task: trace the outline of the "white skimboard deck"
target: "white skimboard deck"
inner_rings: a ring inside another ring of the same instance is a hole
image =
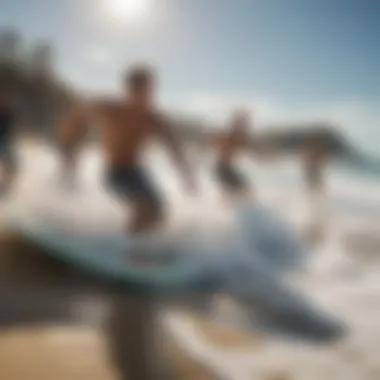
[[[332,340],[341,335],[341,326],[314,307],[296,292],[281,282],[281,276],[267,265],[258,254],[248,248],[238,236],[223,234],[212,244],[206,233],[189,226],[182,231],[140,240],[125,237],[122,233],[112,233],[106,227],[103,232],[99,226],[86,229],[70,224],[64,219],[60,219],[59,214],[38,208],[13,215],[12,219],[13,225],[20,233],[47,248],[52,256],[82,270],[102,276],[108,280],[118,280],[130,285],[136,285],[169,295],[201,290],[203,299],[209,303],[213,294],[222,293],[230,295],[244,312],[246,325],[250,328],[263,328],[269,331],[316,341]],[[179,297],[178,305],[186,304],[186,300]],[[211,298],[204,298],[208,293]],[[139,245],[141,250],[135,250]],[[216,318],[223,319],[223,315]]]

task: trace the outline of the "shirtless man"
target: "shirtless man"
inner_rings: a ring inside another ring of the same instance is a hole
[[[164,215],[161,196],[142,167],[140,160],[142,151],[146,142],[152,138],[157,138],[166,145],[180,169],[186,182],[188,190],[193,191],[195,187],[192,172],[183,155],[182,150],[167,120],[160,114],[153,109],[153,100],[155,85],[155,76],[149,68],[142,66],[136,66],[126,73],[124,79],[124,87],[125,95],[119,101],[95,101],[85,111],[76,109],[61,126],[63,129],[59,136],[67,136],[66,150],[75,145],[83,134],[82,129],[91,122],[98,125],[102,147],[106,162],[106,182],[123,203],[128,201],[132,209],[132,217],[127,226],[127,233],[148,232],[157,228],[163,220]]]
[[[15,142],[16,102],[16,97],[13,89],[9,86],[0,85],[0,160],[2,172],[0,183],[0,194],[6,193],[9,190],[13,183],[17,168],[14,148]]]
[[[245,178],[236,168],[234,162],[236,155],[245,149],[249,150],[249,127],[250,125],[248,116],[243,112],[236,112],[233,116],[229,131],[222,138],[220,142],[217,163],[215,172],[217,179],[226,193],[229,195],[235,195],[239,196],[248,194],[250,190],[249,182]]]
[[[324,191],[325,183],[324,185],[323,171],[325,164],[326,152],[323,142],[317,138],[313,138],[308,143],[303,157],[304,161],[305,180],[309,195],[310,209],[310,221],[306,227],[305,236],[308,242],[312,244],[316,244],[321,241],[322,241],[327,224],[327,220],[323,214],[323,207],[321,207],[322,196]]]
[[[305,176],[306,184],[310,193],[316,195],[322,193],[324,188],[323,174],[323,170],[325,163],[325,150],[322,142],[317,138],[310,140],[306,147],[304,158]]]

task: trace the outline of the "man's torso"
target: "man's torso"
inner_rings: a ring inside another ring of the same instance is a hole
[[[147,140],[156,134],[156,116],[150,109],[137,109],[133,107],[123,105],[117,102],[111,103],[102,103],[98,109],[98,116],[97,120],[103,146],[108,163],[113,166],[122,166],[129,167],[138,166],[140,159],[140,154]]]

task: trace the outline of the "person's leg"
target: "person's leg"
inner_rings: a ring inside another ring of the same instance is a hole
[[[246,198],[252,196],[251,188],[246,180],[243,175],[231,166],[220,166],[217,171],[218,177],[220,182],[223,189],[224,197],[227,201],[238,198]]]
[[[324,239],[325,233],[327,230],[328,220],[326,219],[326,215],[324,215],[324,209],[323,205],[325,192],[324,183],[320,173],[311,172],[309,176],[307,184],[307,188],[309,201],[309,220],[306,226],[305,233],[306,240],[313,245],[321,243]]]
[[[74,181],[76,166],[77,161],[76,158],[76,153],[74,149],[75,148],[61,148],[62,162],[62,177],[64,181],[68,183],[72,183]]]
[[[128,223],[127,227],[127,231],[132,233],[147,232],[158,229],[163,221],[163,213],[152,200],[144,197],[140,199],[136,199],[133,203],[132,208],[132,215]]]
[[[163,211],[162,204],[157,192],[149,179],[141,169],[137,168],[114,168],[110,170],[108,181],[125,206],[126,211],[129,215],[126,228],[127,233],[149,232],[158,228],[163,221]]]
[[[313,173],[310,176],[308,184],[309,199],[310,205],[310,209],[312,214],[319,214],[320,208],[321,210],[323,200],[324,192],[324,185],[323,181],[321,177],[318,173]]]
[[[0,184],[0,189],[1,193],[9,191],[13,184],[17,171],[16,159],[12,147],[9,142],[5,144],[1,148],[0,153],[0,157],[2,165],[2,174]]]

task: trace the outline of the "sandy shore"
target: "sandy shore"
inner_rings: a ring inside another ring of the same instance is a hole
[[[62,313],[62,323],[56,323],[44,322],[44,317],[48,318],[54,311],[54,301],[47,299],[39,314],[35,311],[33,316],[28,316],[32,325],[22,322],[26,314],[22,308],[17,308],[18,304],[24,302],[22,298],[12,299],[11,303],[16,306],[2,311],[0,321],[0,378],[10,380],[49,380],[53,379],[62,380],[90,379],[99,380],[117,379],[114,369],[110,363],[107,344],[101,329],[84,324],[72,325],[69,317]],[[44,257],[37,248],[13,235],[3,233],[0,242],[0,269],[1,287],[0,303],[8,302],[8,308],[10,303],[8,298],[1,297],[4,292],[11,297],[12,289],[24,289],[25,284],[31,287],[38,285],[53,287],[59,285],[66,268],[62,268]],[[161,344],[166,356],[170,358],[170,362],[177,379],[216,379],[213,375],[199,363],[187,355],[185,349],[181,347],[168,334],[162,338]],[[227,344],[235,339],[234,335],[230,338],[221,330],[221,339]],[[37,326],[33,326],[36,319],[40,319]]]

